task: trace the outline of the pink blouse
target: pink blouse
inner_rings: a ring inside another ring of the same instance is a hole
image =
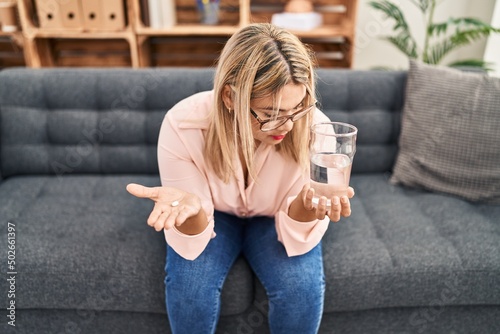
[[[212,237],[216,237],[214,230],[217,223],[214,219],[214,209],[241,217],[260,216],[274,216],[278,239],[284,246],[289,257],[306,253],[319,243],[329,225],[329,218],[307,222],[298,222],[288,216],[288,207],[301,190],[304,184],[309,181],[309,176],[294,162],[287,159],[275,150],[274,146],[262,144],[258,146],[255,156],[257,180],[250,182],[246,189],[242,168],[237,168],[238,174],[228,183],[223,183],[208,166],[204,156],[205,135],[209,122],[208,116],[212,107],[213,91],[198,93],[179,102],[166,115],[161,126],[158,145],[158,161],[162,186],[174,187],[198,195],[209,220],[209,224],[204,231],[196,235],[185,235],[174,227],[164,231],[166,241],[178,254],[187,259],[194,260],[203,252]],[[330,121],[321,111],[315,110],[315,122]],[[236,166],[241,166],[239,158],[235,157]]]

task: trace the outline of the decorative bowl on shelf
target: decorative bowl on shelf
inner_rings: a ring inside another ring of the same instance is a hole
[[[322,15],[314,11],[314,7],[311,0],[289,0],[284,7],[284,12],[273,14],[271,22],[276,25],[286,29],[301,31],[309,31],[322,25],[323,21]]]

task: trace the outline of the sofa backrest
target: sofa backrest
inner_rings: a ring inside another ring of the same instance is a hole
[[[353,173],[370,173],[391,172],[396,158],[401,122],[401,114],[404,104],[404,99],[407,71],[369,71],[338,69],[321,69],[317,71],[318,77],[317,87],[320,97],[321,108],[331,120],[353,124],[358,128],[357,149],[353,164]]]
[[[213,81],[213,69],[177,69],[173,68],[151,69],[31,69],[19,68],[0,71],[0,172],[3,177],[22,174],[43,174],[62,175],[74,173],[158,173],[156,153],[157,138],[162,120],[167,110],[180,100],[197,92],[211,89]],[[406,76],[405,72],[361,71],[330,69],[319,69],[318,74],[318,87],[322,108],[332,120],[352,123],[359,128],[358,147],[352,172],[385,172],[391,169],[395,159]]]
[[[156,153],[157,138],[162,120],[167,110],[183,98],[200,91],[210,90],[213,82],[213,69],[68,69],[10,69],[0,72],[1,152],[1,172],[3,177],[19,174],[47,174],[62,175],[70,173],[158,173]]]

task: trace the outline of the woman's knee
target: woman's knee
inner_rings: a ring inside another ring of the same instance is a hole
[[[197,298],[201,295],[205,295],[214,292],[220,291],[225,277],[228,271],[225,267],[230,267],[231,263],[228,263],[224,268],[214,266],[205,261],[198,260],[192,261],[181,258],[176,254],[168,254],[165,269],[165,285],[167,293],[179,295],[185,298]],[[173,249],[168,249],[168,252],[173,252]]]
[[[282,300],[286,303],[290,303],[296,300],[298,305],[303,304],[306,308],[309,303],[322,303],[324,298],[325,288],[325,281],[323,273],[318,275],[310,276],[306,275],[301,277],[296,277],[296,279],[289,279],[285,282],[281,282],[277,284],[274,290],[268,290],[268,293],[270,300]]]

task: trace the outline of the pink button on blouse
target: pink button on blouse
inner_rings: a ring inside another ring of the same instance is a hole
[[[204,155],[205,136],[209,121],[208,116],[212,108],[213,90],[196,94],[181,101],[166,114],[161,127],[158,145],[158,161],[162,186],[174,187],[198,195],[209,220],[209,224],[204,231],[197,235],[186,235],[174,228],[164,231],[166,241],[178,254],[187,259],[194,260],[201,254],[212,238],[216,237],[217,223],[214,219],[214,209],[242,217],[257,216],[274,216],[278,239],[284,246],[289,257],[306,253],[318,244],[326,231],[329,223],[329,218],[307,222],[297,222],[287,215],[289,205],[300,192],[304,184],[310,180],[308,174],[302,170],[298,164],[286,158],[276,151],[274,146],[262,144],[258,146],[255,156],[258,179],[250,182],[246,189],[243,177],[243,169],[239,167],[236,177],[225,183],[215,175],[206,162]],[[316,109],[314,122],[330,121],[326,115]],[[236,156],[236,163],[241,165]]]

